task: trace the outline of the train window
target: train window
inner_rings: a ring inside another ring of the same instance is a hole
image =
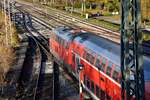
[[[118,72],[116,71],[114,71],[112,77],[113,79],[117,81],[118,77]]]
[[[105,69],[106,60],[107,59],[103,58],[102,62],[101,66],[102,64],[101,69],[103,72]]]
[[[90,61],[92,62],[90,62],[93,66],[95,62],[93,61],[95,61],[96,53],[91,51],[91,56]]]
[[[86,83],[88,89],[90,89],[90,81],[88,77],[87,78],[87,83],[86,81],[87,85]]]
[[[56,36],[56,41],[59,42],[59,38],[60,37]]]
[[[64,47],[67,48],[68,48],[68,44],[70,44],[66,41],[64,41]]]
[[[64,42],[62,38],[59,38],[59,42],[63,47]]]
[[[120,72],[120,67],[116,65],[115,70],[118,72]]]
[[[90,56],[90,55],[87,51],[86,55],[86,59],[89,63],[90,58],[89,60]]]
[[[112,68],[112,63],[110,61],[106,71],[106,74],[110,76]]]
[[[62,43],[62,47],[64,45],[64,41],[61,37],[60,39],[62,40],[60,42]]]
[[[61,43],[63,47],[65,42],[63,39],[62,40],[61,38]]]
[[[59,40],[57,40],[60,45],[61,43],[61,41],[59,36],[57,36],[57,39]]]
[[[100,80],[104,82],[105,81],[104,78],[100,77]]]
[[[100,95],[100,89],[96,84],[96,95],[99,99]]]
[[[100,94],[100,98],[101,100],[105,100],[105,90],[104,92],[101,88]]]
[[[86,59],[86,51],[84,49],[83,58]]]
[[[96,61],[95,66],[98,68],[100,68],[100,56],[98,56]]]
[[[110,76],[111,72],[111,70],[112,68],[108,66],[106,72],[106,74]]]
[[[95,82],[91,81],[91,90],[94,94],[94,83]]]
[[[92,64],[94,63],[94,57],[95,56],[91,55],[90,56],[89,62]]]
[[[107,93],[106,96],[106,100],[111,100],[111,98]]]
[[[60,43],[60,37],[58,36],[57,35],[58,43]]]
[[[116,66],[113,73],[112,78],[117,81],[119,82],[118,77],[120,71],[119,66]]]
[[[58,43],[58,36],[56,34],[55,39]]]
[[[64,39],[64,44],[62,45],[66,48],[67,43]]]
[[[67,42],[66,41],[64,47],[67,48],[69,47],[69,43]]]
[[[75,59],[76,57],[76,64],[79,65],[80,65],[80,60],[79,56],[76,55]]]
[[[88,62],[88,59],[87,59],[89,56],[90,55],[86,52],[85,58]]]
[[[76,54],[72,53],[72,58],[73,64],[75,61],[75,55]]]

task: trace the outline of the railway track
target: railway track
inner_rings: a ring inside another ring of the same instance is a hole
[[[62,12],[58,10],[52,8],[48,8],[52,10],[48,13],[42,10],[45,8],[34,7],[31,5],[27,5],[18,3],[23,6],[20,8],[23,9],[26,11],[31,13],[33,17],[35,17],[41,20],[42,22],[47,23],[54,28],[58,26],[69,26],[75,28],[79,28],[86,31],[94,33],[97,35],[109,40],[118,44],[120,44],[120,33],[115,31],[112,31],[108,29],[106,29],[102,27],[97,26],[86,22],[87,21],[81,20],[72,16],[69,16]],[[149,48],[150,46],[149,42],[143,42],[143,47],[144,51],[143,49],[145,55],[150,55],[150,51]],[[49,20],[54,20],[55,24],[51,24],[48,22],[47,21]],[[39,18],[39,16],[43,16],[43,17],[41,18]],[[46,16],[45,18],[44,15],[45,16]],[[56,23],[57,21],[57,25]],[[44,17],[44,18],[43,20],[43,18]]]
[[[23,95],[20,97],[22,98],[26,98],[28,97],[34,99],[32,100],[36,100],[37,99],[37,95],[39,95],[38,93],[39,89],[38,89],[39,87],[41,75],[43,73],[41,73],[42,71],[43,61],[46,61],[47,57],[49,57],[49,52],[48,48],[49,49],[48,45],[45,45],[49,43],[48,42],[46,38],[44,37],[46,36],[44,36],[37,31],[36,30],[32,25],[33,25],[31,21],[31,19],[29,15],[29,14],[26,13],[26,14],[20,10],[16,9],[21,13],[22,17],[21,19],[20,17],[20,20],[18,20],[21,25],[18,26],[23,26],[23,31],[25,31],[28,33],[25,35],[31,39],[33,40],[30,42],[34,42],[35,44],[35,45],[31,45],[31,46],[35,46],[36,45],[37,48],[36,48],[39,53],[38,52],[39,57],[38,55],[39,58],[37,59],[39,59],[37,63],[39,64],[37,65],[36,65],[38,70],[36,72],[32,72],[32,76],[33,75],[31,79],[30,78],[30,82],[34,82],[32,84],[28,84],[25,89],[22,90],[24,91],[23,94],[22,93],[19,95]],[[21,21],[22,18],[23,21]],[[24,73],[26,73],[25,71]]]
[[[44,47],[42,43],[41,45],[41,40],[42,40],[46,41],[44,36],[40,34],[35,34],[39,32],[36,32],[34,28],[32,26],[30,17],[23,17],[25,18],[24,21],[26,29],[30,34],[26,34],[34,39],[32,40],[35,40],[36,44],[37,44],[40,51],[41,51],[42,48],[42,51],[46,52],[46,55],[49,56],[48,52],[45,47],[45,45]],[[64,19],[60,20],[56,19],[56,17],[49,15],[48,14],[48,19],[52,19],[53,17],[53,20],[57,21],[57,23],[62,23],[60,24],[69,26],[70,24],[70,22],[66,23],[68,22],[64,22],[63,23]],[[34,14],[33,17],[34,15],[34,20],[48,27],[47,28],[49,27],[47,26],[51,26],[51,28],[53,28],[58,25],[50,25],[52,24],[48,25],[44,23],[43,23],[42,19],[39,20]],[[37,81],[36,80],[37,83],[36,84],[34,96],[34,100],[36,99],[37,90],[38,86],[39,82],[38,84],[39,80],[39,77],[41,73],[41,67],[38,74]],[[74,28],[78,27],[76,25],[72,25],[71,27],[76,27]],[[27,10],[25,9],[20,9],[24,11],[23,13]],[[36,37],[40,37],[42,38],[40,41],[39,38]],[[69,77],[67,76],[63,74],[64,77]],[[38,12],[35,13],[40,14]],[[43,57],[39,58],[42,59],[42,58]],[[44,14],[43,15],[44,17]]]
[[[34,91],[34,89],[36,90],[36,87],[32,86],[31,83],[29,86],[29,83],[33,82],[32,81],[38,80],[39,76],[39,74],[40,70],[38,70],[41,64],[42,60],[42,56],[40,48],[37,41],[33,39],[30,35],[29,37],[26,33],[26,37],[27,36],[30,43],[30,49],[36,49],[37,55],[39,55],[35,57],[34,55],[34,59],[38,59],[36,61],[37,63],[36,64],[37,68],[34,68],[35,71],[30,73],[31,75],[31,77],[28,81],[24,80],[25,74],[25,72],[23,72],[27,70],[26,68],[24,66],[23,69],[22,68],[23,71],[21,75],[20,78],[22,78],[18,81],[20,81],[19,84],[19,90],[17,98],[21,96],[21,98],[25,98],[27,96],[35,95],[35,92],[34,94],[32,93],[30,95],[29,91],[32,92]],[[23,18],[25,17],[19,17],[21,18],[17,17],[18,20],[16,21],[20,21],[15,24],[17,24],[17,28],[20,27],[18,28],[25,32],[29,32],[26,27],[25,24],[25,22]],[[32,61],[30,61],[31,63],[28,63],[27,65],[27,61],[25,61],[26,65],[30,66],[31,68],[32,66]],[[28,53],[28,58],[25,59],[29,59],[31,60],[31,58],[29,57],[31,54],[32,53]],[[20,16],[23,14],[21,13],[20,14],[16,14]],[[37,81],[36,82],[36,86],[37,86]],[[31,89],[31,87],[33,88],[35,88],[33,89]],[[33,77],[38,76],[35,78]],[[24,70],[24,69],[24,68],[26,69],[26,70]],[[28,69],[28,71],[29,70],[31,69]],[[34,47],[33,45],[34,43]],[[34,48],[31,48],[32,47]]]
[[[40,49],[41,44],[39,42],[34,36],[32,33],[32,31],[31,33],[29,28],[28,30],[28,25],[26,25],[26,19],[24,19],[25,23],[26,30],[31,34],[26,35],[33,38],[32,39],[35,41],[35,42],[37,45],[40,52],[40,57],[41,61],[40,62],[39,71],[37,75],[37,79],[36,82],[33,96],[33,100],[36,100],[36,96],[39,82],[39,80],[42,68],[41,65],[42,61],[42,57],[41,48]]]
[[[45,45],[41,43],[41,39],[37,38],[40,37],[41,37],[43,41],[45,39],[46,42],[45,36],[44,34],[40,34],[40,32],[36,32],[34,28],[35,27],[37,26],[35,25],[31,22],[36,22],[42,24],[40,25],[44,25],[44,27],[49,28],[50,31],[51,28],[55,28],[53,26],[48,24],[37,18],[32,16],[32,21],[28,13],[27,12],[23,10],[17,9],[18,10],[22,13],[27,13],[26,15],[28,15],[24,17],[24,22],[25,28],[28,32],[28,34],[25,34],[28,36],[32,38],[33,38],[34,41],[36,41],[36,43],[40,49],[40,51],[44,51],[45,55],[50,58],[49,59],[51,59],[50,56],[51,58],[51,55],[48,50],[44,47]],[[60,92],[62,92],[61,95],[62,96],[59,98],[63,98],[63,97],[67,98],[68,96],[72,96],[72,93],[73,95],[75,90],[77,92],[75,92],[76,94],[75,95],[79,94],[78,93],[78,84],[74,83],[72,79],[68,74],[69,73],[65,72],[62,68],[60,68],[61,70],[60,72],[61,74],[59,78],[62,80],[60,81],[66,80],[66,84],[69,84],[65,86],[63,85],[65,84],[61,84],[62,88],[63,87]],[[38,80],[42,80],[40,79],[41,73],[40,69],[41,71],[42,69],[40,68],[39,72],[37,76],[38,76],[36,83],[36,86],[34,92],[36,93],[33,93],[34,98],[32,99],[34,100],[38,97],[39,93],[38,84],[41,84],[37,82],[41,82]],[[68,91],[66,94],[66,92],[64,93],[61,91],[65,91],[62,89],[68,88],[68,85],[70,85],[70,89],[74,89],[69,92],[71,92],[70,95]],[[41,89],[40,91],[42,91]],[[75,98],[74,100],[76,100]],[[41,36],[42,35],[44,36]]]
[[[33,39],[36,43],[37,44],[39,49],[41,53],[41,63],[39,67],[39,71],[37,75],[37,78],[34,90],[33,96],[33,100],[35,100],[39,98],[39,95],[42,95],[38,93],[40,92],[38,91],[41,91],[41,87],[40,89],[41,84],[43,84],[43,82],[41,80],[45,81],[42,79],[44,75],[42,72],[43,68],[42,62],[44,61],[44,62],[48,59],[46,58],[50,59],[50,57],[51,53],[50,55],[48,48],[49,50],[48,42],[46,38],[41,34],[39,32],[35,31],[37,29],[34,29],[33,25],[32,27],[32,21],[29,15],[25,16],[25,20],[24,18],[25,24],[26,30],[27,30],[29,34],[26,34]],[[24,11],[23,13],[25,13]]]
[[[62,14],[56,10],[52,9],[51,8],[51,12],[47,13],[45,12],[40,8],[36,8],[30,5],[21,4],[19,4],[23,6],[19,9],[23,9],[29,12],[34,16],[36,15],[37,16],[44,16],[48,17],[44,19],[47,20],[47,21],[52,19],[57,22],[63,24],[61,25],[69,26],[75,28],[79,28],[86,31],[94,33],[97,35],[112,41],[118,43],[120,43],[120,36],[119,32],[114,32],[110,30],[106,29],[103,28],[95,25],[93,25],[84,21],[82,21],[76,18],[72,17]]]
[[[78,93],[79,88],[78,90],[78,84],[77,80],[74,80],[72,76],[71,78],[68,73],[69,72],[66,72],[63,68],[63,67],[58,68],[60,69],[60,73],[59,78],[61,82],[60,85],[61,89],[60,90],[60,98],[62,99],[66,98],[66,100],[68,99],[69,100],[68,97],[74,95],[78,95],[79,91]],[[63,91],[67,89],[69,91],[63,92]],[[47,55],[48,56],[51,54],[47,54],[47,52],[45,52]],[[77,97],[78,99],[78,96],[73,97],[76,98]],[[76,100],[75,98],[74,100]]]

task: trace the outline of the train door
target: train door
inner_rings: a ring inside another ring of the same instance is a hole
[[[79,78],[79,74],[78,67],[80,64],[80,56],[77,54],[75,54],[75,73],[78,80]]]
[[[75,72],[75,66],[76,68],[75,63],[75,53],[72,52],[72,69],[74,74]]]

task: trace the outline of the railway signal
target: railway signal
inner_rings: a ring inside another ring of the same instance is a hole
[[[145,99],[144,92],[144,79],[143,64],[142,45],[142,34],[140,30],[141,26],[140,28],[141,23],[140,0],[121,0],[121,11],[122,9],[121,18],[121,67],[122,79],[121,83],[122,87],[122,99],[124,100],[125,98],[128,100],[132,99],[130,98],[135,98],[135,100],[143,100]]]

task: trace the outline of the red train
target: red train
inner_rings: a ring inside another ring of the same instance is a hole
[[[82,65],[83,66],[83,70],[81,72],[80,76],[80,80],[84,89],[93,99],[97,100],[101,99],[102,100],[121,100],[121,89],[120,80],[121,76],[120,67],[120,46],[103,38],[97,36],[88,32],[86,32],[79,30],[73,29],[69,27],[59,27],[54,29],[53,29],[49,40],[50,48],[51,53],[63,64],[68,71],[74,75],[77,79],[79,78],[78,65]],[[150,99],[150,58],[144,56],[144,65],[145,85],[145,90],[146,100]]]

